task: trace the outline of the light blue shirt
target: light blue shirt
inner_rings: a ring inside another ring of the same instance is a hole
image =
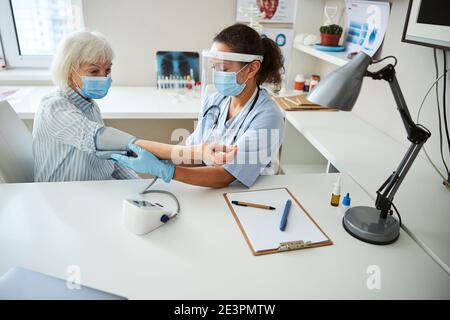
[[[113,161],[100,159],[95,155],[96,149],[95,141],[98,130],[104,127],[99,107],[93,100],[83,98],[70,88],[66,88],[48,95],[43,98],[35,116],[33,128],[33,140],[32,145],[35,164],[34,169],[34,178],[36,182],[69,181],[104,180],[117,179],[131,179],[138,178],[135,172],[130,169],[117,165]]]
[[[284,129],[284,115],[265,89],[261,89],[257,100],[251,111],[250,108],[256,96],[256,91],[249,101],[239,113],[227,120],[227,116],[231,98],[215,93],[207,97],[198,118],[198,123],[196,129],[186,140],[186,144],[190,145],[208,142],[215,142],[225,144],[237,144],[238,152],[233,162],[225,164],[224,168],[240,182],[248,187],[252,186],[260,174],[275,174],[277,170],[276,165],[278,161],[278,151],[283,139]],[[211,108],[212,104],[219,106]]]

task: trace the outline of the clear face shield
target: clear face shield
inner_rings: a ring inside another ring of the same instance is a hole
[[[218,92],[224,96],[235,96],[241,93],[245,86],[245,82],[247,81],[241,72],[248,64],[256,60],[262,62],[263,56],[259,55],[245,54],[220,51],[204,50],[202,53],[202,101],[204,102],[207,97],[216,92]]]
[[[204,128],[206,139],[209,142],[213,142],[227,144],[234,144],[237,128],[230,128],[225,132],[222,130],[218,130],[218,122],[220,115],[220,109],[219,105],[227,97],[239,95],[244,89],[247,81],[246,72],[242,72],[251,62],[256,61],[262,62],[263,56],[257,55],[236,53],[220,51],[204,50],[202,53],[202,104],[204,107],[204,123],[208,124],[208,128]]]

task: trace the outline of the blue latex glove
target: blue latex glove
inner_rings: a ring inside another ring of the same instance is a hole
[[[174,164],[166,160],[160,160],[155,156],[151,153],[134,144],[130,143],[128,146],[128,149],[134,152],[138,157],[128,157],[123,155],[115,154],[111,155],[111,158],[117,163],[132,169],[137,172],[149,174],[161,178],[166,182],[170,182],[173,176],[175,168]]]

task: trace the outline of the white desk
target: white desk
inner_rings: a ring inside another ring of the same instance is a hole
[[[78,265],[81,269],[81,280],[84,284],[132,298],[169,299],[293,299],[326,298],[384,299],[395,298],[450,298],[450,278],[404,231],[397,242],[388,246],[375,246],[355,240],[343,230],[341,209],[329,206],[331,187],[337,176],[330,174],[309,174],[305,175],[261,177],[253,188],[269,188],[287,186],[335,243],[331,246],[253,257],[222,196],[223,192],[239,189],[238,187],[218,190],[190,186],[174,182],[170,184],[158,183],[157,187],[169,189],[179,196],[182,212],[176,220],[143,238],[129,233],[121,224],[121,205],[124,198],[135,197],[148,181],[80,182],[0,185],[0,275],[16,264],[65,279],[68,265]],[[353,197],[353,205],[368,204],[373,201],[349,177],[344,176],[344,184]],[[366,285],[369,265],[378,265],[381,271],[381,290],[369,290]],[[170,204],[165,196],[147,195],[146,199],[155,199]]]
[[[348,174],[374,199],[377,189],[397,166],[406,151],[406,147],[362,120],[353,113],[337,112],[286,112],[287,125],[293,127],[295,132],[301,134],[314,149],[318,151],[340,171]],[[450,192],[446,191],[428,162],[423,157],[418,157],[394,199],[404,220],[404,224],[412,235],[437,262],[450,274],[450,234],[449,230],[450,220]],[[113,87],[105,99],[98,100],[104,119],[197,119],[201,101],[197,98],[176,96],[166,93],[162,93],[151,87]],[[285,136],[282,153],[290,152],[299,153],[306,160],[307,164],[297,165],[296,161],[288,163],[282,159],[282,168],[290,172],[325,172],[325,163],[315,163],[315,156],[308,151],[304,144],[300,146],[298,136],[293,137]],[[51,87],[42,87],[30,86],[21,88],[21,95],[9,101],[22,119],[32,119],[42,96],[55,89]],[[16,87],[0,87],[0,92],[12,88]],[[301,170],[295,169],[301,166]]]
[[[406,152],[406,147],[361,119],[352,113],[344,112],[286,112],[286,119],[293,126],[327,159],[341,172],[348,174],[366,191],[368,195],[375,199],[377,190],[387,178],[397,167]],[[393,200],[402,215],[404,224],[421,245],[450,273],[450,264],[450,192],[445,189],[440,179],[426,160],[419,155],[414,163]],[[289,149],[296,148],[292,144],[282,146]]]
[[[107,96],[103,99],[96,100],[101,110],[103,119],[197,119],[200,108],[200,99],[189,95],[179,95],[172,93],[158,91],[155,87],[132,87],[112,86]],[[55,90],[55,87],[47,86],[0,86],[0,93],[9,90],[19,89],[19,92],[7,98],[7,99],[21,119],[33,119],[36,111],[43,96]]]

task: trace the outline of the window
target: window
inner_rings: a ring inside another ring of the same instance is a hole
[[[4,53],[8,66],[13,67],[49,67],[53,55],[61,39],[67,34],[83,27],[83,17],[82,13],[81,0],[0,0],[0,32]]]

